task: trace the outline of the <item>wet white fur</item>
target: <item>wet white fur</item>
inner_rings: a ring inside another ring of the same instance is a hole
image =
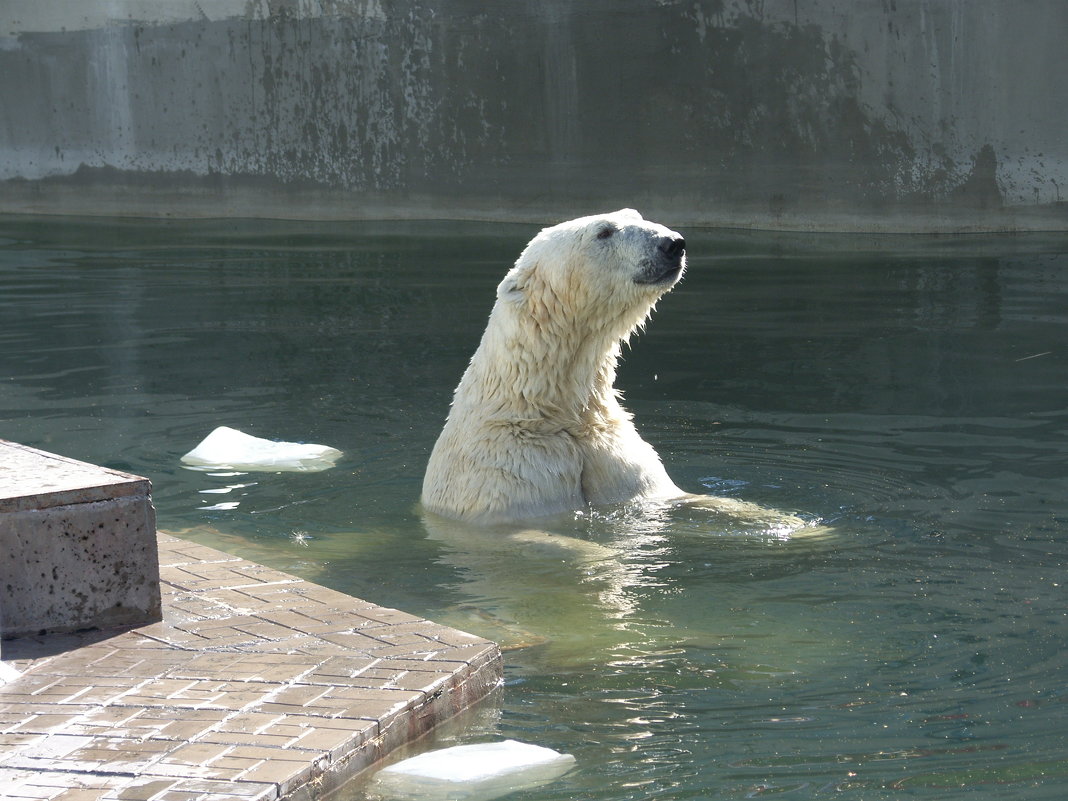
[[[430,456],[421,497],[425,511],[486,525],[576,510],[588,505],[640,499],[666,499],[684,495],[669,478],[657,453],[637,432],[613,385],[621,343],[643,324],[658,298],[671,287],[671,282],[652,284],[635,282],[659,258],[656,249],[663,236],[678,236],[663,226],[643,220],[636,211],[626,210],[573,220],[541,231],[528,245],[502,281],[484,335],[457,388],[447,422]],[[612,235],[602,236],[610,225]]]

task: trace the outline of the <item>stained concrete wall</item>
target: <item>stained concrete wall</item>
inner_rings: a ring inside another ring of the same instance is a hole
[[[1068,183],[1068,47],[1068,4],[1060,0],[657,0],[298,0],[136,0],[107,2],[7,0],[0,7],[0,211],[315,218],[461,218],[539,221],[628,204],[677,224],[864,230],[1067,229],[1068,210],[1060,189]]]

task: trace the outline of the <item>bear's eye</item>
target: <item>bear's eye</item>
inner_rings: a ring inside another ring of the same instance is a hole
[[[610,238],[616,232],[616,228],[613,226],[604,226],[599,230],[597,234],[597,238],[602,240]]]

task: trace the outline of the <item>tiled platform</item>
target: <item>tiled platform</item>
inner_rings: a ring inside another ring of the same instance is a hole
[[[501,682],[500,649],[489,641],[330,590],[213,549],[159,535],[163,621],[116,634],[56,635],[3,642],[3,667],[22,674],[0,687],[0,798],[75,801],[203,801],[320,798],[365,767],[483,697]]]

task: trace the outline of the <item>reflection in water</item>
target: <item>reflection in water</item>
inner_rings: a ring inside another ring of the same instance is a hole
[[[749,567],[751,576],[768,568],[770,548],[785,551],[774,561],[803,563],[805,556],[833,542],[834,531],[821,526],[799,527],[783,524],[796,519],[726,498],[689,502],[629,504],[619,508],[595,509],[541,522],[537,527],[509,526],[477,527],[427,514],[421,519],[430,538],[443,545],[438,561],[456,571],[455,591],[467,599],[460,610],[443,610],[436,619],[498,639],[505,648],[540,646],[529,658],[543,664],[567,670],[597,662],[639,660],[681,646],[720,641],[716,620],[725,610],[698,607],[698,617],[649,614],[651,605],[701,589],[692,585],[693,565],[681,563],[696,549],[704,569],[728,558],[730,572]],[[779,617],[783,632],[795,632],[798,621]]]
[[[414,508],[427,455],[445,417],[450,393],[481,333],[499,276],[533,232],[530,226],[314,226],[270,223],[92,224],[11,219],[0,229],[0,436],[151,477],[160,524],[185,536],[373,600],[524,646],[507,652],[507,685],[488,717],[468,717],[424,744],[512,737],[576,754],[579,769],[526,799],[844,798],[1060,798],[1068,763],[1065,562],[1068,558],[1068,404],[1068,242],[1053,237],[882,239],[687,232],[691,265],[685,282],[660,304],[655,325],[626,352],[619,382],[642,430],[683,489],[790,512],[813,524],[782,539],[750,520],[694,505],[596,510],[526,529],[482,531],[425,521]],[[179,459],[218,424],[292,441],[327,442],[345,452],[337,467],[319,474],[203,474],[181,469]]]

